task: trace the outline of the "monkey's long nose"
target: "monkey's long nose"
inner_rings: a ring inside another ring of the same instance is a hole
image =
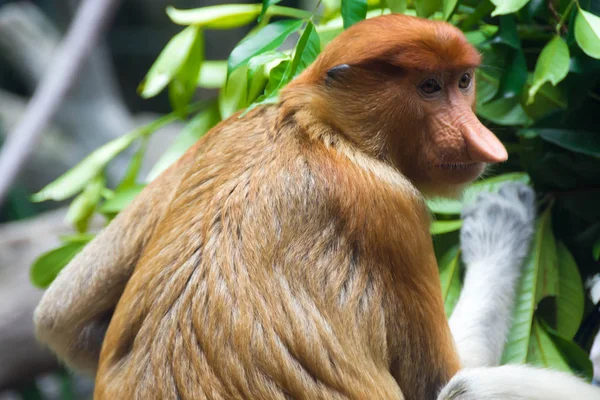
[[[496,136],[475,118],[474,121],[463,126],[462,132],[466,145],[468,154],[472,161],[479,162],[493,163],[506,161],[508,157],[506,149]]]

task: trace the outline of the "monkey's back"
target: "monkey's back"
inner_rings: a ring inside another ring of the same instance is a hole
[[[439,284],[428,233],[408,229],[421,224],[426,216],[409,196],[398,194],[330,146],[309,138],[300,130],[293,116],[282,118],[276,105],[254,111],[240,120],[236,116],[216,127],[178,162],[183,178],[174,193],[164,193],[170,204],[146,247],[115,311],[104,342],[96,384],[95,398],[228,399],[268,399],[403,398],[397,383],[415,389],[405,395],[407,399],[429,398],[432,385],[446,379],[456,366],[447,354],[424,354],[409,348],[408,343],[448,342],[444,330],[428,319],[431,308],[439,310]],[[419,267],[420,280],[404,279],[409,269]],[[413,319],[419,322],[409,330],[399,322]],[[400,309],[398,304],[412,304],[416,306]]]

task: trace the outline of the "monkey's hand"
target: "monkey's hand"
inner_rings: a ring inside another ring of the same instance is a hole
[[[505,260],[510,262],[501,262],[502,266],[519,268],[522,260],[527,253],[534,229],[533,223],[535,215],[535,208],[534,204],[535,196],[533,190],[524,184],[508,183],[501,188],[498,194],[480,194],[474,203],[464,209],[463,214],[464,221],[461,231],[461,244],[463,259],[468,267],[484,262]]]
[[[561,372],[522,365],[505,365],[500,367],[482,368],[470,368],[459,371],[443,389],[439,395],[437,400],[489,400],[502,399],[525,400],[567,400],[571,399],[586,400],[600,400],[600,389],[593,386],[574,376]]]
[[[527,253],[534,229],[534,192],[527,186],[520,184],[505,184],[498,194],[481,194],[473,205],[467,207],[463,213],[464,222],[461,232],[461,242],[463,257],[467,267],[464,285],[460,298],[449,321],[451,329],[463,367],[495,366],[499,364],[511,322],[517,287],[521,273],[524,258]]]

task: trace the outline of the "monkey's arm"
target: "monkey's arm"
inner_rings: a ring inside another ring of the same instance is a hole
[[[561,372],[521,365],[505,365],[498,367],[467,368],[457,373],[439,395],[438,400],[475,400],[498,399],[531,400],[566,400],[570,399],[585,400],[600,400],[600,389],[589,384],[574,376]]]
[[[165,172],[139,194],[132,204],[125,209],[62,270],[42,298],[34,314],[36,334],[39,340],[47,345],[71,368],[92,374],[96,372],[101,345],[114,308],[118,301],[144,247],[170,203],[170,197],[177,187],[183,174],[181,170],[194,161],[190,151],[177,163]]]
[[[481,400],[492,399],[559,400],[573,399],[586,400],[600,400],[600,390],[573,376],[565,373],[523,365],[512,365],[498,366],[510,325],[517,284],[520,276],[522,261],[527,252],[533,233],[534,205],[534,192],[525,185],[510,184],[503,187],[498,195],[481,195],[475,204],[465,210],[461,239],[463,258],[467,265],[465,284],[458,304],[450,320],[451,329],[457,345],[464,369],[458,372],[439,394],[438,400]]]
[[[529,187],[519,184],[507,184],[501,189],[499,194],[488,194],[480,195],[474,204],[465,209],[463,215],[464,221],[461,233],[461,245],[463,256],[467,269],[463,291],[449,322],[463,367],[499,366],[510,324],[515,301],[517,287],[521,273],[523,260],[527,253],[533,233],[533,224],[535,215],[534,202],[535,194]]]

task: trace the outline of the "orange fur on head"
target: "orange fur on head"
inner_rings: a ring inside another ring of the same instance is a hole
[[[482,58],[475,48],[469,44],[464,35],[459,29],[448,23],[426,20],[399,14],[393,14],[366,20],[354,25],[339,35],[313,65],[294,81],[294,84],[316,83],[324,79],[327,70],[339,64],[347,64],[351,66],[366,64],[372,61],[385,62],[407,69],[429,71],[452,70],[478,67]]]

